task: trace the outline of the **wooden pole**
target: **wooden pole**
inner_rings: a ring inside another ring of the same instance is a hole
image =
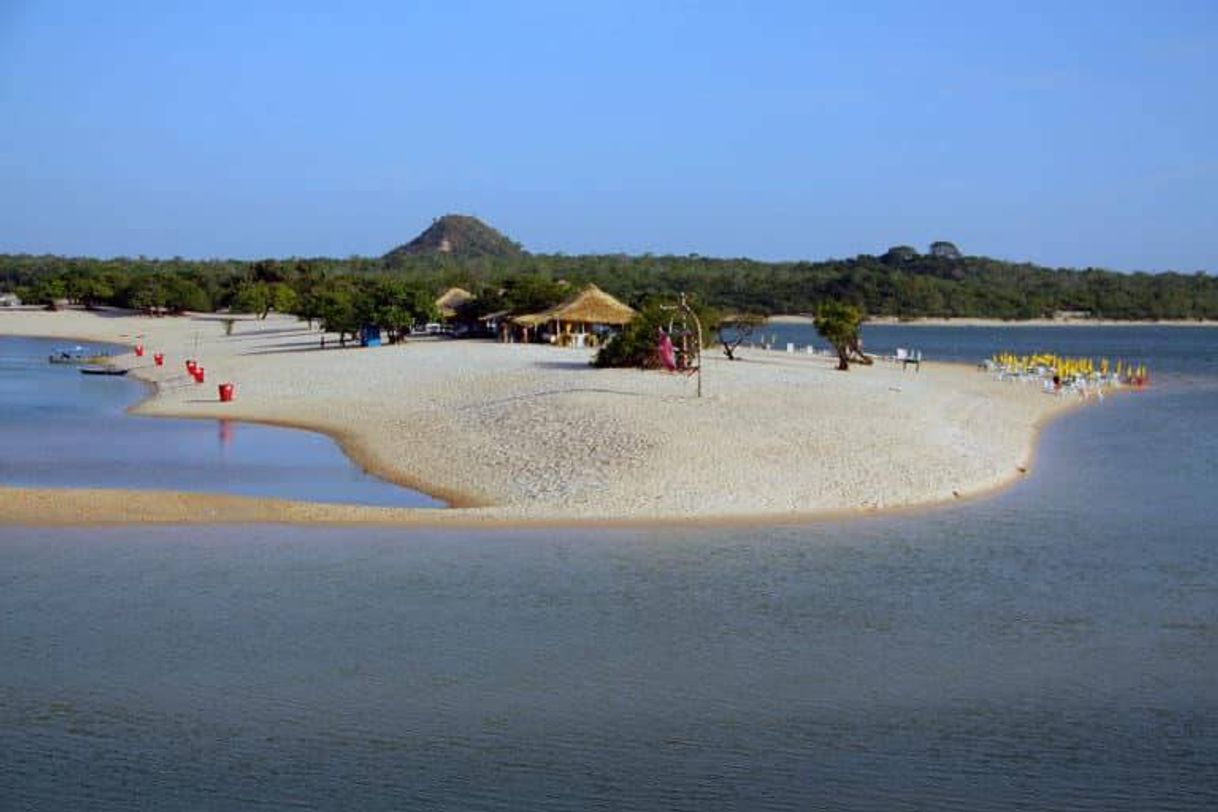
[[[703,329],[699,318],[689,303],[685,292],[680,292],[679,301],[676,308],[687,319],[692,318],[697,330],[696,343],[694,347],[694,356],[696,365],[697,387],[696,391],[698,399],[702,397],[702,375],[701,356],[703,341]]]

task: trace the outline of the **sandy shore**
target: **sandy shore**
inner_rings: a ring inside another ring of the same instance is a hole
[[[799,519],[829,513],[915,506],[979,494],[1009,483],[1030,463],[1036,431],[1049,417],[1079,402],[1046,396],[1034,387],[1000,383],[963,365],[924,364],[919,374],[887,362],[841,374],[828,357],[746,350],[738,363],[708,354],[701,401],[690,379],[654,372],[591,369],[587,351],[469,341],[423,340],[372,349],[319,348],[320,334],[289,318],[239,321],[230,337],[218,316],[149,319],[121,313],[0,311],[0,333],[132,343],[141,335],[148,354],[119,358],[157,391],[132,411],[145,415],[241,419],[315,429],[334,436],[349,455],[373,473],[446,499],[456,508],[438,511],[319,505],[204,495],[0,489],[0,521],[45,522],[204,521],[312,521],[441,524]],[[207,368],[207,384],[197,386],[184,374],[183,359],[194,356]],[[224,380],[236,384],[236,401],[220,404],[215,385]],[[166,353],[166,367],[152,366],[153,351]]]

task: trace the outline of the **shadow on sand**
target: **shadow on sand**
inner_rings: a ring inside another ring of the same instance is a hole
[[[332,341],[328,339],[324,347],[320,345],[320,339],[309,339],[311,340],[286,343],[280,343],[247,349],[238,354],[245,356],[284,354],[338,350],[361,349],[358,342],[348,342],[346,346],[341,345],[336,339]]]
[[[586,371],[594,368],[587,359],[572,359],[571,360],[551,361],[538,361],[534,362],[533,366],[538,368],[571,371]]]

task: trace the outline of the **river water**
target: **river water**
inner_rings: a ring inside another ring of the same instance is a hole
[[[230,421],[145,418],[128,415],[125,410],[148,394],[143,384],[125,377],[85,376],[73,365],[49,364],[47,358],[55,349],[76,346],[68,340],[0,337],[0,484],[15,486],[149,489],[221,493],[300,500],[405,507],[439,507],[443,504],[426,495],[371,476],[352,463],[329,437],[311,432]],[[210,385],[202,396],[216,398],[216,386]]]
[[[688,809],[1209,810],[1218,803],[1218,331],[1124,328],[1118,333],[1005,328],[997,335],[918,332],[907,343],[944,358],[952,345],[971,360],[1023,346],[1149,362],[1155,386],[1074,412],[1047,427],[1029,477],[992,498],[917,512],[785,527],[595,530],[445,531],[287,527],[0,529],[0,809]]]

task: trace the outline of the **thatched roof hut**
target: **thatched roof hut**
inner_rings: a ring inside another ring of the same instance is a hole
[[[451,287],[438,297],[435,303],[442,317],[448,319],[455,317],[459,308],[476,298],[471,292],[459,287]]]
[[[555,322],[577,324],[622,326],[634,318],[637,312],[594,285],[590,284],[577,294],[556,306],[540,313],[517,317],[516,322],[531,326],[548,322]]]
[[[595,328],[606,326],[619,327],[631,321],[637,314],[634,310],[594,285],[590,284],[578,293],[560,304],[541,312],[517,317],[512,321],[520,327],[533,328],[552,323],[556,326],[554,332],[560,344],[568,343],[562,337],[574,335],[582,336],[590,332],[595,332]],[[578,346],[584,346],[583,339],[571,342]]]

